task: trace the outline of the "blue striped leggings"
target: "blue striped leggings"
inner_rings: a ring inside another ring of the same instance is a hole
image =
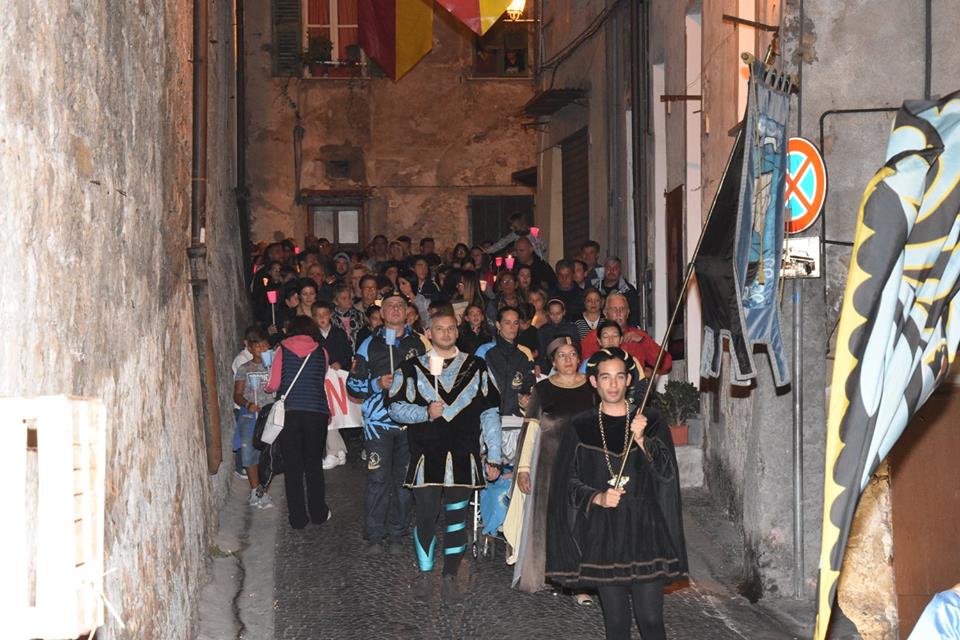
[[[416,523],[415,534],[421,549],[432,554],[441,504],[443,504],[445,528],[444,537],[444,561],[443,574],[448,575],[456,575],[467,544],[467,517],[470,497],[473,490],[467,487],[452,487],[428,486],[414,488]],[[421,561],[421,569],[426,571],[425,564]],[[432,557],[427,566],[432,567]]]

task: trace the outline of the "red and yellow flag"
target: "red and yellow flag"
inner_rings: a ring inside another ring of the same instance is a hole
[[[433,0],[358,0],[359,20],[359,43],[368,56],[376,62],[392,80],[396,81],[412,69],[432,49]]]
[[[437,0],[437,2],[478,35],[483,36],[489,28],[493,26],[506,10],[510,4],[510,0]]]

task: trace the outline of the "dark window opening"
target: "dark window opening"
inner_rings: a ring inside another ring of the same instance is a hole
[[[484,36],[475,38],[474,62],[473,77],[525,77],[530,76],[531,58],[529,22],[515,22],[502,17]],[[521,20],[528,20],[525,13]]]
[[[524,215],[528,225],[533,225],[534,201],[533,196],[471,196],[469,200],[470,226],[471,232],[471,245],[478,245],[485,241],[495,242],[510,232],[510,216],[519,213]]]

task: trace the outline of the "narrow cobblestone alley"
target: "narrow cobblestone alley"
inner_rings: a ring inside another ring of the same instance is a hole
[[[357,639],[380,638],[418,640],[514,637],[530,638],[603,638],[603,625],[599,607],[578,607],[571,597],[555,596],[548,592],[531,595],[509,589],[511,569],[503,563],[503,545],[498,545],[496,558],[477,562],[467,559],[461,570],[471,580],[470,597],[464,605],[444,606],[438,588],[430,605],[415,604],[409,588],[416,571],[412,547],[408,556],[362,556],[361,523],[365,464],[359,459],[360,441],[348,439],[350,452],[347,464],[326,473],[328,498],[334,517],[326,524],[297,531],[288,527],[282,498],[278,502],[275,577],[275,638],[284,640]],[[668,636],[677,639],[776,639],[792,637],[741,598],[693,579],[690,585],[666,596],[665,613]]]

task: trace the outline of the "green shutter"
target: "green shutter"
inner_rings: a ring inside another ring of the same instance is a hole
[[[273,59],[273,76],[298,76],[302,75],[301,58],[301,0],[272,0]]]

